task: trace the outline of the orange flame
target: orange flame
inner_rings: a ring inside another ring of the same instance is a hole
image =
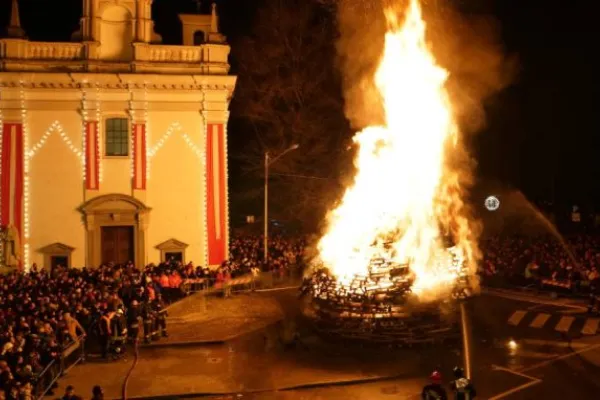
[[[375,83],[383,100],[386,126],[371,126],[356,134],[353,141],[359,146],[355,161],[357,172],[353,185],[347,189],[340,204],[328,216],[329,228],[318,244],[319,258],[341,283],[348,283],[356,276],[368,276],[368,268],[372,258],[383,257],[398,263],[409,263],[415,278],[412,291],[422,298],[435,298],[447,292],[456,278],[456,259],[461,265],[466,261],[469,273],[474,272],[478,250],[464,209],[459,182],[460,171],[448,164],[448,155],[458,144],[458,131],[445,85],[449,73],[437,64],[425,41],[426,26],[417,0],[411,0],[404,22],[399,28],[394,12],[387,10],[386,15],[390,28],[386,34],[384,52],[375,76]],[[445,235],[451,236],[455,245],[451,250],[444,243]]]

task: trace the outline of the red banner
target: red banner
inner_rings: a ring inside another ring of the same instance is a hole
[[[1,208],[0,225],[3,227],[10,227],[15,228],[19,238],[19,243],[22,243],[23,200],[24,188],[24,158],[23,135],[23,125],[19,123],[3,123],[1,150],[0,193],[1,201]]]
[[[218,265],[227,259],[227,230],[226,216],[227,208],[226,189],[227,179],[225,175],[226,171],[225,169],[226,165],[224,126],[222,123],[214,124],[209,123],[207,127],[208,130],[206,138],[206,164],[207,206],[208,256],[209,265]]]
[[[97,133],[98,125],[97,121],[87,121],[85,124],[86,139],[85,144],[85,160],[86,172],[85,170],[86,186],[86,190],[99,190],[99,170],[100,166],[99,151],[98,135]]]
[[[138,190],[146,190],[146,147],[145,124],[141,123],[133,124],[133,161],[134,165],[133,172],[134,170],[133,179],[133,189]]]

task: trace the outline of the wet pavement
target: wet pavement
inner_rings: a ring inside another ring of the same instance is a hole
[[[273,297],[245,293],[226,298],[215,296],[204,296],[202,292],[198,293],[169,306],[167,323],[169,332],[169,337],[156,342],[152,342],[151,346],[163,346],[189,344],[200,344],[208,342],[222,342],[253,331],[264,328],[284,318],[284,314],[278,302]]]
[[[128,381],[128,398],[179,398],[183,395],[214,395],[218,398],[274,399],[405,399],[419,398],[421,388],[432,368],[439,368],[448,381],[453,367],[462,363],[461,343],[409,349],[367,347],[320,338],[298,320],[299,309],[296,290],[240,295],[237,299],[209,300],[214,303],[186,322],[177,322],[191,331],[190,336],[201,337],[194,330],[202,331],[204,336],[224,336],[239,327],[254,325],[256,329],[237,329],[240,335],[222,344],[199,346],[141,348],[139,359]],[[535,399],[589,398],[600,389],[600,367],[600,341],[597,336],[582,337],[574,333],[510,325],[511,316],[518,310],[538,309],[550,315],[561,315],[570,308],[559,304],[541,305],[518,299],[485,295],[472,300],[468,307],[472,326],[472,375],[481,399]],[[60,382],[62,387],[72,383],[80,394],[88,394],[94,384],[104,386],[106,398],[121,398],[122,383],[132,364],[131,358],[107,365],[93,362],[76,367]],[[300,344],[286,348],[280,341],[291,332],[300,332]],[[194,314],[200,305],[187,304],[179,307]],[[171,310],[171,318],[181,318],[185,313],[178,314]]]

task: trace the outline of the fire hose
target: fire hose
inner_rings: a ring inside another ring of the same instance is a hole
[[[127,388],[130,377],[138,362],[139,355],[138,342],[139,342],[138,338],[134,338],[134,360],[131,366],[126,375],[122,385],[122,400],[127,400]]]

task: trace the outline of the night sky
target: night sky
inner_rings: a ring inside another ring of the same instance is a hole
[[[558,1],[554,0],[457,0],[465,11],[494,15],[502,29],[501,38],[507,54],[519,56],[519,72],[513,84],[486,102],[488,124],[478,136],[473,152],[478,160],[478,175],[481,182],[500,182],[507,187],[517,188],[536,201],[552,199],[553,195],[560,204],[600,205],[600,162],[596,156],[600,146],[600,132],[598,118],[600,87],[597,76],[600,72],[597,54],[600,25],[591,0]],[[76,30],[81,12],[81,0],[19,0],[22,24],[31,40],[54,41],[68,41],[71,33]],[[251,30],[256,9],[262,1],[246,0],[218,0],[222,30],[233,45]],[[190,0],[155,0],[153,11],[157,32],[162,35],[165,43],[176,44],[180,41],[181,29],[176,13],[195,11],[195,3]],[[236,123],[236,115],[232,115],[233,122],[230,128],[230,149],[233,154],[242,151],[251,136],[243,132],[243,124]],[[0,25],[7,26],[11,0],[1,0]],[[239,179],[237,166],[232,164],[233,180]],[[205,12],[209,11],[210,3],[204,1]],[[232,60],[234,74],[236,60]]]

